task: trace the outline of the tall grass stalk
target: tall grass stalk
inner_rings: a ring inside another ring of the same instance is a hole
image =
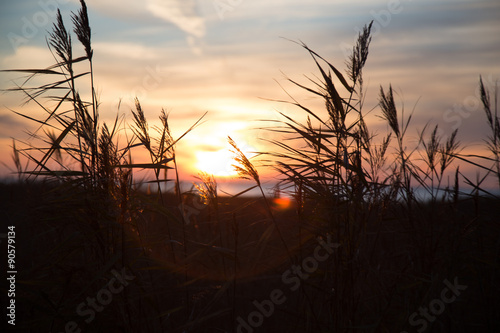
[[[485,87],[481,76],[480,79],[480,93],[481,99],[487,120],[491,133],[489,137],[488,136],[487,146],[493,155],[494,161],[494,167],[495,171],[498,181],[499,189],[500,187],[500,119],[498,113],[498,87],[499,86],[495,85],[494,95],[494,99],[492,102],[490,93]]]
[[[232,138],[228,136],[228,141],[232,148],[233,158],[236,163],[237,164],[233,164],[233,168],[237,171],[239,177],[243,179],[252,180],[254,181],[259,189],[266,206],[269,215],[271,219],[282,244],[292,265],[294,261],[288,246],[278,225],[263,189],[258,172],[254,166],[242,151],[238,147]]]

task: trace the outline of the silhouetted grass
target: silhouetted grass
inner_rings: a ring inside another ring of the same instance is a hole
[[[500,128],[496,104],[480,80],[481,97],[491,134],[485,142],[492,156],[463,155],[456,130],[446,140],[435,127],[421,129],[417,146],[412,147],[405,139],[413,117],[398,109],[391,86],[379,90],[379,115],[387,122],[388,133],[376,135],[370,131],[363,108],[364,95],[363,71],[368,59],[372,24],[365,26],[347,62],[345,75],[304,43],[298,43],[311,57],[319,72],[311,87],[290,79],[293,84],[322,99],[325,109],[314,110],[292,98],[288,102],[304,113],[306,122],[286,113],[273,129],[283,137],[272,142],[275,151],[260,154],[269,156],[282,178],[277,196],[285,192],[293,198],[290,208],[282,210],[267,196],[256,167],[229,137],[238,176],[256,183],[238,194],[221,197],[215,177],[202,173],[191,191],[181,192],[175,145],[202,120],[174,139],[166,112],[160,111],[160,126],[150,128],[141,104],[136,100],[131,125],[118,115],[111,125],[99,120],[100,109],[94,86],[90,26],[85,2],[78,13],[71,15],[75,33],[84,49],[84,55],[74,58],[71,36],[59,12],[48,42],[57,63],[46,69],[17,70],[30,76],[14,89],[47,112],[42,120],[20,114],[39,125],[28,143],[13,141],[13,159],[19,178],[17,183],[0,185],[0,203],[7,225],[16,225],[19,234],[18,331],[60,332],[73,322],[84,332],[243,332],[240,321],[258,310],[254,303],[269,300],[274,289],[281,290],[286,300],[272,309],[253,330],[257,332],[383,332],[416,331],[408,317],[440,296],[443,280],[456,278],[469,287],[430,324],[427,331],[441,332],[494,331],[500,329],[498,301],[499,247],[498,198],[482,185],[490,174],[500,179]],[[112,272],[126,269],[134,278],[89,320],[77,308],[100,292],[113,277]],[[334,251],[306,275],[299,275],[313,256],[319,243],[328,240],[336,244]],[[474,182],[460,171],[458,161],[476,166],[484,174]],[[89,77],[91,96],[81,97],[76,79]],[[142,183],[134,178],[134,169],[152,171],[153,179]],[[300,284],[293,290],[282,276],[290,269]],[[136,149],[145,149],[150,160],[137,162],[132,160]],[[35,75],[53,80],[40,86],[28,86]],[[75,72],[74,64],[88,62],[89,71]],[[56,102],[54,109],[43,106],[43,97]],[[120,133],[130,128],[132,136],[124,143]],[[243,196],[256,188],[262,196],[254,198]],[[427,193],[423,200],[416,192],[417,187]],[[168,182],[173,183],[173,191],[165,191]],[[147,193],[140,188],[153,184]],[[467,193],[464,182],[473,188]]]

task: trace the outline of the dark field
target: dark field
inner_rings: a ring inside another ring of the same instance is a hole
[[[157,206],[155,196],[137,193],[130,200],[130,221],[120,224],[100,214],[114,214],[103,205],[86,202],[84,195],[59,187],[44,185],[3,184],[0,191],[3,229],[8,225],[16,225],[16,263],[18,270],[16,285],[16,329],[21,332],[127,332],[247,332],[240,318],[255,325],[254,332],[397,332],[401,331],[452,332],[494,332],[500,328],[499,282],[499,202],[482,198],[459,200],[456,204],[422,204],[411,218],[400,205],[366,206],[354,211],[347,204],[329,205],[322,202],[309,203],[299,217],[296,204],[287,210],[272,210],[290,253],[289,257],[272,222],[262,198],[220,198],[218,208],[193,204],[194,196],[185,200],[186,206],[200,208],[198,212],[192,211],[188,223],[183,223],[175,196],[165,196],[165,205]],[[130,279],[125,287],[108,300],[103,289],[113,277],[112,271],[124,272]],[[454,301],[439,303],[446,280],[467,289],[443,295]],[[317,236],[334,245],[330,254],[324,246],[316,260]],[[411,325],[409,316],[432,305],[428,315],[418,314]],[[327,223],[332,216],[339,216],[338,224]],[[168,217],[172,223],[170,237],[165,221]],[[88,297],[98,300],[94,312]],[[269,305],[272,298],[280,304]],[[4,281],[2,293],[8,292]],[[296,264],[302,269],[294,271]]]

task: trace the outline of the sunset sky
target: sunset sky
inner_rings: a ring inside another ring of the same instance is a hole
[[[367,93],[364,109],[368,111],[376,107],[380,84],[387,89],[391,83],[397,94],[398,107],[404,104],[407,113],[414,109],[414,122],[409,134],[414,140],[427,121],[439,124],[446,134],[459,127],[459,138],[470,149],[479,149],[485,136],[485,118],[476,95],[480,74],[489,86],[500,77],[500,2],[496,0],[351,1],[319,0],[155,0],[135,1],[87,0],[93,41],[95,79],[104,120],[111,122],[117,113],[125,114],[129,120],[134,97],[138,96],[152,125],[163,107],[169,112],[175,135],[179,136],[207,111],[204,123],[184,138],[178,148],[185,178],[197,174],[199,170],[223,174],[228,172],[228,166],[219,162],[226,160],[226,139],[229,134],[245,151],[258,151],[270,149],[262,139],[279,139],[279,135],[257,129],[265,125],[260,119],[279,120],[277,110],[293,116],[300,114],[294,107],[269,100],[288,99],[285,89],[296,98],[323,113],[320,102],[287,83],[285,75],[304,83],[318,73],[305,49],[288,40],[302,41],[340,69],[345,70],[346,50],[351,49],[358,30],[374,19],[374,32],[368,61],[364,71]],[[70,13],[79,10],[79,2],[71,0],[20,0],[2,1],[0,9],[0,69],[47,67],[54,62],[46,46],[45,38],[55,18],[55,5],[61,9],[66,26],[70,27]],[[2,92],[0,99],[0,157],[11,168],[11,138],[26,140],[24,130],[30,125],[8,109],[35,115],[40,113],[32,103],[22,107],[22,94]],[[13,87],[13,78],[22,83],[20,74],[0,73],[0,89]],[[370,128],[385,132],[386,124],[376,116],[380,110],[375,109],[369,123]],[[10,172],[3,164],[0,168],[1,177]]]

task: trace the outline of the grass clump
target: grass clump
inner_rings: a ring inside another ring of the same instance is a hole
[[[380,117],[387,123],[388,132],[383,136],[369,131],[363,106],[365,95],[363,84],[363,69],[366,64],[371,40],[371,24],[367,24],[361,32],[346,65],[346,77],[334,66],[303,43],[299,43],[311,56],[318,70],[317,78],[310,87],[289,78],[290,83],[303,89],[321,100],[325,106],[323,110],[314,110],[291,97],[291,101],[279,101],[292,104],[303,113],[306,121],[301,122],[284,113],[273,129],[287,138],[271,141],[277,151],[266,153],[276,160],[276,168],[282,177],[282,185],[298,203],[297,230],[298,235],[308,232],[320,237],[328,235],[341,245],[315,281],[308,284],[308,294],[315,302],[305,302],[295,308],[294,315],[301,318],[294,323],[307,332],[312,326],[317,331],[387,331],[409,329],[408,316],[422,305],[421,295],[435,294],[444,276],[458,276],[477,281],[488,274],[486,266],[480,273],[469,270],[457,262],[471,251],[489,257],[489,251],[476,247],[476,243],[462,233],[479,219],[486,217],[477,208],[474,212],[462,209],[472,202],[477,207],[479,201],[478,192],[487,193],[482,184],[488,175],[498,175],[498,149],[496,109],[492,111],[490,99],[481,81],[480,86],[483,105],[492,134],[487,143],[493,158],[481,156],[481,160],[494,162],[493,166],[478,164],[462,153],[457,129],[445,141],[436,125],[428,135],[427,126],[418,133],[420,139],[415,146],[406,140],[413,114],[405,117],[404,111],[398,111],[392,86],[387,89],[380,87],[379,98]],[[434,326],[439,331],[460,329],[455,323],[467,321],[479,313],[470,308],[470,317],[463,318],[460,311],[450,312]],[[475,184],[461,172],[457,160],[478,166],[487,172]],[[300,236],[296,246],[301,254],[308,243]],[[464,183],[473,186],[469,193],[460,186]],[[498,231],[498,225],[489,224],[485,229]],[[493,204],[499,198],[488,192]],[[303,316],[313,312],[315,316]],[[449,182],[450,174],[454,182]]]

